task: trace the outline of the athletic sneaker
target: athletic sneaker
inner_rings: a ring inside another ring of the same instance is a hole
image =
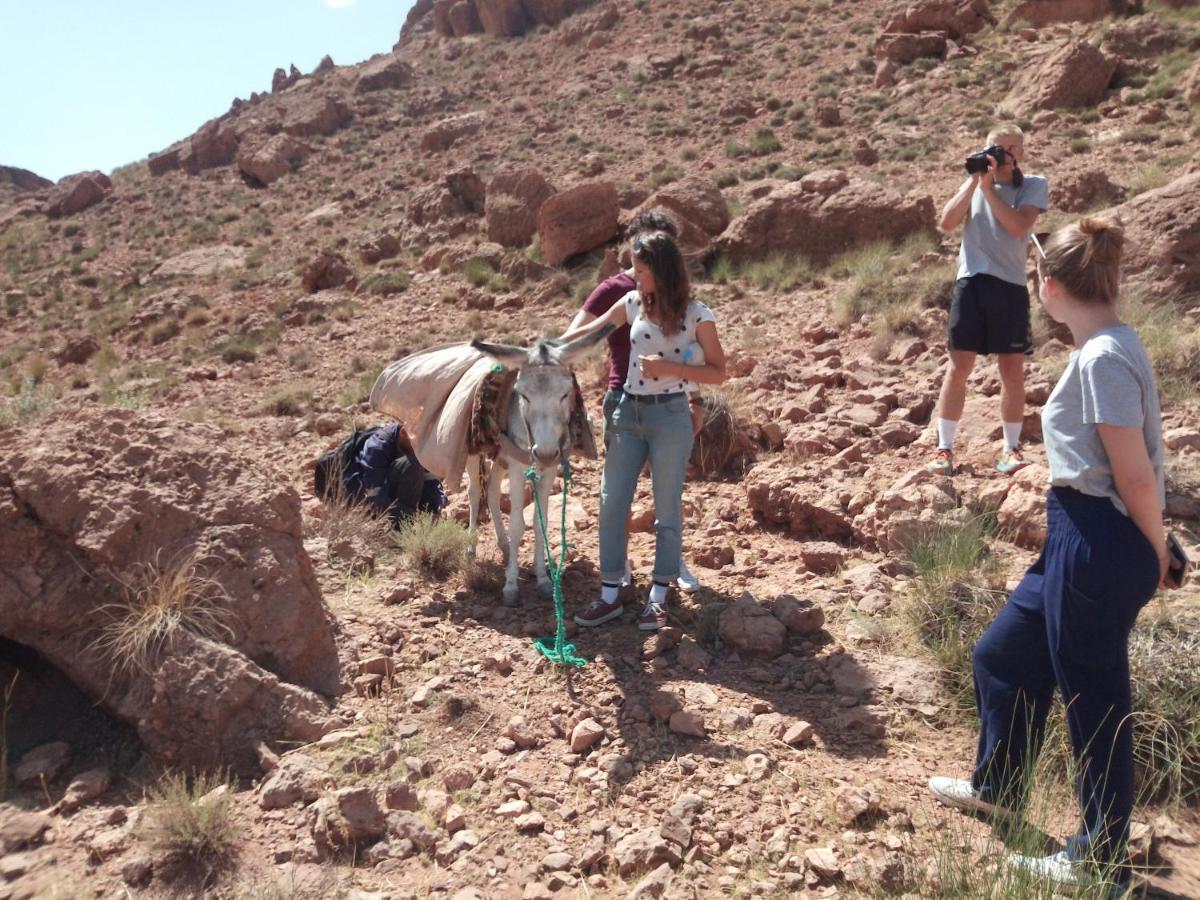
[[[686,593],[693,593],[699,589],[701,585],[698,579],[691,573],[686,564],[685,560],[681,556],[679,571],[676,582],[678,589]]]
[[[627,556],[625,567],[625,573],[620,583],[620,587],[628,587],[632,584],[633,576],[631,560]]]
[[[620,617],[623,612],[623,606],[619,598],[611,603],[607,603],[601,599],[595,599],[581,614],[574,616],[574,620],[578,625],[586,627],[595,627]]]
[[[1071,860],[1066,851],[1060,851],[1052,855],[1043,857],[1010,854],[1007,859],[1007,865],[1019,869],[1039,879],[1052,883],[1058,893],[1075,893],[1085,889],[1088,897],[1100,900],[1120,900],[1128,895],[1128,886],[1101,881],[1087,863]]]
[[[936,776],[929,779],[928,786],[940,802],[953,808],[971,812],[977,812],[998,819],[1017,819],[1018,813],[1007,808],[990,803],[980,798],[979,793],[968,780]]]
[[[936,452],[933,460],[928,463],[926,468],[929,472],[948,476],[953,474],[953,455],[951,450],[939,448]]]
[[[648,602],[638,618],[638,629],[644,631],[656,631],[668,625],[667,605]]]
[[[1002,453],[997,464],[996,469],[1003,474],[1010,475],[1025,467],[1029,464],[1024,458],[1019,448],[1013,448]]]

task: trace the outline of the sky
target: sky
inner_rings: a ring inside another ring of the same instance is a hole
[[[192,133],[207,120],[227,112],[234,97],[248,98],[252,91],[269,92],[274,68],[294,65],[309,73],[327,53],[337,65],[348,65],[391,50],[413,0],[110,0],[0,0],[0,164],[28,169],[53,180],[75,172],[96,169],[106,172],[149,155]]]

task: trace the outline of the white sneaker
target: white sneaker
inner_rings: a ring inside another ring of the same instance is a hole
[[[928,786],[938,800],[949,807],[972,812],[978,812],[994,818],[1007,820],[1017,818],[1018,814],[1012,810],[982,800],[969,780],[939,776],[929,778]]]
[[[1057,891],[1068,894],[1082,892],[1099,900],[1120,900],[1128,896],[1128,886],[1106,882],[1096,876],[1095,870],[1083,862],[1071,860],[1066,851],[1060,851],[1052,855],[1043,857],[1010,854],[1006,861],[1008,866],[1021,870],[1038,879],[1051,883]]]
[[[625,573],[620,583],[620,587],[628,587],[632,584],[633,576],[631,561],[627,556],[625,568]]]
[[[1007,858],[1007,865],[1021,870],[1039,879],[1051,882],[1058,888],[1077,889],[1086,882],[1082,870],[1082,864],[1069,859],[1066,851],[1060,851],[1050,856],[1042,857],[1027,856],[1020,854],[1010,854]]]
[[[689,570],[683,557],[681,556],[679,569],[679,573],[677,577],[676,584],[679,590],[686,593],[692,593],[698,590],[701,586],[699,580]]]

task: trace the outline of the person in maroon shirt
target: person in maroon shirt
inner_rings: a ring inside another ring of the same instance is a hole
[[[589,295],[569,326],[568,331],[581,327],[600,317],[637,287],[632,267],[602,281]],[[631,350],[629,325],[624,325],[609,335],[610,364],[607,390],[603,402],[606,444],[612,413],[619,401],[627,378]],[[631,240],[639,234],[660,231],[678,239],[678,225],[664,208],[652,208],[638,213],[628,224],[625,231],[625,240]],[[677,585],[681,591],[694,592],[700,587],[699,582],[686,566],[685,559],[681,556]],[[698,433],[703,422],[703,415],[699,395],[691,398],[691,409],[694,431]],[[632,582],[631,566],[627,559],[625,577],[622,583],[625,587]]]

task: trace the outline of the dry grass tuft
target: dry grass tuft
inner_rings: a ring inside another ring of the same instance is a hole
[[[127,675],[148,671],[155,663],[162,649],[184,630],[212,640],[230,639],[232,631],[227,623],[229,596],[220,583],[202,573],[203,562],[194,552],[165,560],[161,549],[151,560],[138,566],[132,579],[123,584],[124,596],[121,601],[103,606],[99,610],[110,619],[102,628],[94,644],[110,658],[117,672]]]
[[[689,463],[703,478],[716,478],[725,473],[732,462],[741,455],[745,442],[738,427],[735,410],[727,397],[722,394],[709,392],[703,395],[703,424],[700,432],[695,439]]]
[[[182,774],[166,774],[148,795],[144,824],[140,830],[141,835],[157,850],[164,854],[201,867],[204,874],[209,877],[220,867],[232,862],[239,833],[232,818],[233,798],[229,786],[223,778],[207,775],[199,775],[191,779]]]
[[[415,515],[401,525],[394,537],[396,543],[414,568],[427,575],[441,579],[447,578],[466,569],[472,540],[470,532],[455,520],[447,517],[437,517],[425,512]]]

